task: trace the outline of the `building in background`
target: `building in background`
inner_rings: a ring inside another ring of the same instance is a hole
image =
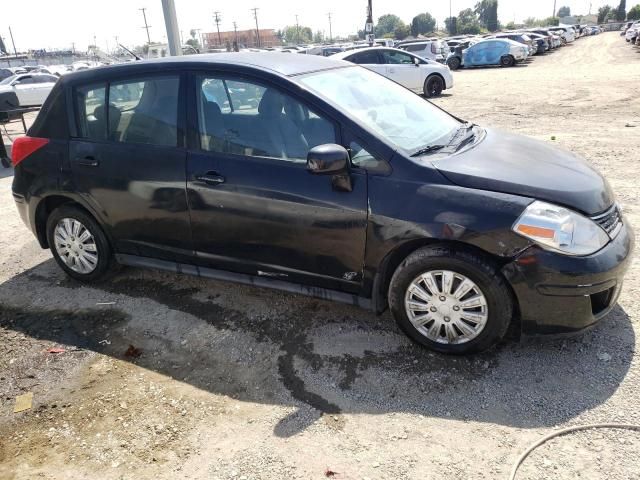
[[[238,48],[249,48],[258,46],[256,31],[254,28],[250,30],[229,31],[221,32],[218,38],[218,32],[202,33],[204,51],[216,49],[226,49],[228,45],[232,49],[237,34]],[[260,43],[260,47],[265,48],[281,45],[281,41],[273,29],[259,29]]]

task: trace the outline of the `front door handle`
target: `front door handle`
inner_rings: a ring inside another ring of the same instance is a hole
[[[100,162],[95,157],[91,156],[86,156],[84,157],[76,160],[76,164],[82,166],[94,167],[98,167]]]
[[[195,178],[199,181],[204,183],[208,185],[212,185],[213,186],[221,184],[225,182],[225,178],[215,172],[209,172],[201,175],[197,175]]]

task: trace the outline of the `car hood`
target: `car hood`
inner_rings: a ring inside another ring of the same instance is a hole
[[[434,166],[452,182],[460,186],[519,195],[546,201],[566,206],[589,215],[593,215],[605,211],[614,203],[614,197],[610,187],[605,179],[583,159],[576,155],[543,142],[523,136],[495,130],[487,129],[485,138],[473,147],[454,155],[433,162]]]

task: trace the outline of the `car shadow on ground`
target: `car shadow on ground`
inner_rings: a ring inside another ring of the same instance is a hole
[[[274,291],[147,270],[125,269],[107,282],[88,287],[67,278],[50,259],[0,285],[0,327],[41,339],[122,359],[218,395],[226,395],[236,400],[297,407],[295,412],[281,419],[273,430],[277,436],[288,437],[305,429],[323,415],[338,416],[342,413],[380,414],[398,412],[527,428],[555,426],[605,402],[614,393],[628,372],[635,347],[635,334],[627,314],[619,306],[595,328],[571,339],[550,339],[519,342],[507,341],[487,353],[460,358],[434,354],[411,343],[397,328],[388,314],[378,317],[362,309]],[[125,354],[131,344],[142,353],[137,359]]]

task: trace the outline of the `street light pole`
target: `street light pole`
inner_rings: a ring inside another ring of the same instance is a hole
[[[169,51],[171,56],[182,56],[182,47],[180,41],[179,31],[177,18],[175,8],[174,0],[162,0],[163,13],[164,15],[167,34],[167,38],[169,46]]]

